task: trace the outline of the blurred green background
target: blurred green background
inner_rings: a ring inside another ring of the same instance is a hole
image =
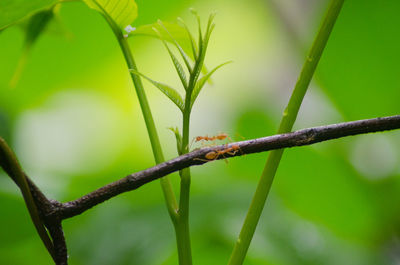
[[[24,32],[19,25],[0,31],[0,135],[11,144],[28,174],[49,197],[62,201],[71,200],[130,173],[151,167],[154,163],[148,138],[139,106],[122,55],[110,29],[100,15],[78,1],[62,4],[59,14],[33,46],[26,65],[16,86],[9,85],[21,54]],[[391,132],[347,138],[286,151],[246,260],[245,265],[327,264],[400,265],[400,132]],[[227,132],[235,141],[274,134],[306,54],[326,8],[327,0],[277,0],[151,1],[137,0],[139,16],[134,26],[155,22],[158,18],[170,22],[180,15],[195,29],[194,19],[187,10],[194,6],[204,19],[213,11],[217,11],[216,28],[211,39],[206,62],[210,68],[224,61],[235,61],[214,74],[214,85],[204,88],[193,110],[191,129],[192,136]],[[398,114],[400,95],[400,17],[400,2],[395,0],[352,0],[345,3],[295,125],[296,129],[351,120]],[[168,216],[159,184],[155,181],[135,191],[119,196],[77,217],[63,221],[71,265],[125,265],[178,264],[173,228]],[[244,218],[266,158],[267,153],[231,159],[228,165],[221,161],[192,169],[191,226],[194,264],[226,264]],[[0,264],[20,265],[31,264],[52,264],[32,225],[20,194],[15,185],[4,173],[0,171]],[[177,86],[179,82],[167,53],[159,41],[144,37],[129,39],[140,71],[155,79]],[[176,157],[174,136],[166,127],[181,125],[179,111],[155,88],[144,82],[166,157]],[[178,192],[178,174],[170,176]]]

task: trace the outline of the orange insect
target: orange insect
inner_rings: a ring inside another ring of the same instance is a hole
[[[229,138],[228,135],[229,134],[224,133],[220,133],[220,134],[213,136],[197,136],[195,139],[196,142],[203,141],[201,140],[207,141],[224,140],[227,138]]]
[[[206,160],[196,158],[196,160],[207,161],[212,161],[218,159],[219,156],[226,154],[232,155],[232,156],[236,154],[240,149],[239,145],[237,145],[235,144],[230,147],[226,147],[226,148],[221,150],[213,151],[208,152],[205,156]]]
[[[240,149],[239,145],[235,144],[236,145],[232,145],[232,146],[221,151],[219,151],[220,155],[226,154],[226,153],[232,156],[236,154]]]
[[[198,136],[193,139],[190,145],[191,147],[194,142],[207,141],[213,141],[211,142],[218,140],[224,140],[228,138],[231,142],[231,138],[227,135],[229,134],[223,133],[221,133],[214,136],[207,136],[209,135],[203,136]],[[206,146],[203,142],[202,145],[202,146]]]

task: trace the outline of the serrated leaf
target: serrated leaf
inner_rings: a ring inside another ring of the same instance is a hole
[[[173,88],[163,83],[155,81],[141,73],[138,72],[132,69],[130,69],[130,72],[133,74],[141,76],[146,79],[159,89],[162,92],[173,102],[177,105],[180,110],[183,111],[184,109],[184,103],[182,98],[178,92]]]
[[[232,62],[233,61],[228,61],[217,66],[201,78],[198,81],[192,93],[191,98],[191,105],[192,107],[199,94],[201,90],[207,81],[211,76],[214,72],[223,66]]]
[[[211,13],[213,14],[210,14],[209,18],[205,35],[203,42],[203,46],[206,48],[208,46],[208,42],[210,38],[212,32],[215,26],[215,24],[213,22],[215,15],[215,13]]]
[[[167,33],[172,40],[174,44],[178,50],[182,57],[188,69],[189,73],[193,72],[192,71],[192,67],[190,64],[190,60],[188,56],[183,49],[179,44],[177,41],[171,34],[168,30],[163,24],[161,20],[158,21],[158,22]]]
[[[197,59],[193,54],[193,52],[189,52],[193,49],[191,44],[187,43],[188,37],[188,33],[186,28],[176,23],[167,22],[163,22],[164,26],[168,29],[168,31],[181,46],[183,50],[189,57],[192,61],[196,61]],[[169,34],[163,30],[161,26],[157,23],[152,23],[154,24],[149,24],[136,27],[134,31],[127,36],[131,37],[135,37],[142,36],[153,37],[159,39],[161,39],[159,35],[155,32],[154,32],[153,28],[156,28],[160,33],[162,38],[167,41],[172,43],[175,42],[171,38]],[[208,71],[206,66],[204,64],[201,72],[206,75]],[[210,80],[209,78],[209,83],[211,83]],[[193,35],[192,37],[194,42]]]
[[[192,51],[193,57],[196,62],[198,55],[198,49],[194,38],[185,22],[180,18],[178,18],[178,21],[182,24],[185,29],[188,36],[190,40]]]
[[[200,19],[197,13],[193,13],[198,17],[199,29],[199,36],[200,34],[199,41],[199,57],[196,62],[196,64],[198,64],[197,70],[194,74],[194,81],[196,82],[201,72],[201,69],[203,69],[204,61],[209,40],[212,32],[215,26],[216,25],[212,22],[216,14],[211,14],[209,17],[205,35],[204,37],[201,37],[201,34]]]
[[[156,33],[160,35],[160,39],[161,39],[169,54],[172,60],[176,70],[185,89],[186,91],[187,89],[187,82],[186,75],[181,64],[180,64],[178,60],[172,52],[168,46],[166,42],[161,36],[161,35],[157,29],[153,28],[153,29]]]
[[[198,35],[199,49],[199,53],[201,53],[203,42],[202,40],[203,36],[202,38],[201,22],[200,17],[195,9],[191,8],[190,11],[196,18],[198,23]]]
[[[133,0],[83,0],[89,7],[94,9],[100,12],[104,15],[111,19],[114,23],[122,29],[131,24],[137,17],[137,3]]]
[[[0,30],[8,27],[13,25],[23,19],[39,11],[49,8],[57,3],[62,2],[61,0],[0,0]]]
[[[181,64],[180,64],[178,60],[171,51],[165,42],[164,43],[167,48],[169,54],[172,60],[176,70],[184,88],[187,90],[187,86],[188,86],[187,82],[186,75]]]

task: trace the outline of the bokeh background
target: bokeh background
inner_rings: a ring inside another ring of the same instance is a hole
[[[58,15],[33,47],[17,84],[11,88],[10,82],[22,52],[24,33],[20,26],[11,27],[0,33],[0,133],[14,148],[25,170],[49,197],[62,201],[72,200],[121,177],[154,165],[150,145],[139,106],[121,53],[111,31],[101,16],[80,2],[63,3]],[[285,151],[284,156],[246,260],[245,265],[327,264],[390,265],[400,264],[400,132],[390,132],[348,138]],[[195,7],[205,20],[209,13],[217,11],[216,28],[211,39],[206,62],[209,68],[228,60],[235,62],[219,70],[213,77],[214,85],[204,88],[192,112],[191,136],[227,132],[235,141],[274,134],[304,60],[327,6],[326,0],[205,0],[138,1],[139,16],[134,26],[156,22],[157,18],[173,22],[180,15],[195,30],[195,21],[188,8]],[[400,94],[400,17],[400,2],[395,0],[354,0],[346,1],[298,117],[295,129],[351,120],[398,114]],[[178,264],[174,233],[165,207],[159,183],[155,181],[136,190],[113,199],[77,217],[63,221],[72,265],[127,265]],[[228,164],[220,161],[192,169],[191,226],[194,264],[226,264],[241,226],[266,159],[267,153],[230,159]],[[0,265],[52,264],[31,223],[19,191],[4,173],[0,171]],[[160,41],[144,37],[129,38],[140,71],[153,78],[178,87],[179,81],[168,56]],[[158,90],[145,81],[145,86],[166,157],[176,157],[174,136],[166,127],[182,125],[179,112]],[[179,175],[173,174],[171,178],[178,192]]]

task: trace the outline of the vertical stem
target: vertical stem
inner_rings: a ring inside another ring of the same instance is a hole
[[[180,171],[181,180],[180,199],[178,215],[176,227],[177,242],[179,261],[179,265],[191,265],[192,263],[191,244],[190,240],[189,219],[189,207],[190,187],[191,177],[189,167]]]
[[[169,213],[175,229],[179,259],[179,264],[184,265],[191,265],[192,263],[191,251],[188,220],[189,210],[190,172],[189,168],[180,172],[181,176],[181,190],[179,208],[173,191],[171,183],[167,177],[161,178],[161,184]],[[140,77],[132,73],[131,76],[139,101],[145,121],[152,147],[154,156],[157,164],[165,161],[152,115],[150,109],[143,87]],[[128,44],[121,31],[109,17],[105,14],[105,18],[112,29],[118,41],[125,58],[128,67],[138,72],[135,62]],[[188,151],[189,127],[190,113],[190,95],[186,99],[189,103],[185,105],[185,109],[183,121],[183,150],[186,154]]]
[[[131,73],[131,77],[139,100],[140,105],[147,129],[149,136],[153,152],[154,157],[157,164],[161,163],[165,161],[162,151],[161,146],[156,129],[155,125],[150,108],[140,77]],[[178,205],[173,191],[171,183],[167,177],[163,177],[160,181],[169,214],[174,224],[176,222]],[[128,68],[133,70],[138,71],[135,62],[128,44],[121,31],[106,15],[105,17],[112,29],[117,38],[127,64]]]
[[[179,264],[182,265],[191,265],[192,263],[191,247],[189,225],[189,207],[190,189],[191,177],[189,168],[186,168],[180,171],[181,180],[180,195],[180,200],[179,204],[178,217],[176,227],[176,231],[178,248]],[[190,100],[191,94],[189,89],[185,100],[185,107],[183,115],[183,122],[182,145],[182,153],[184,154],[188,153],[189,135],[190,113]]]
[[[283,133],[291,131],[303,99],[321,56],[343,4],[344,0],[331,0],[327,13],[304,64],[300,75],[286,109],[283,114],[278,133]],[[251,204],[238,239],[234,247],[232,254],[228,263],[230,265],[241,265],[243,263],[263,209],[276,172],[283,154],[283,149],[270,152],[269,156],[259,182]]]

